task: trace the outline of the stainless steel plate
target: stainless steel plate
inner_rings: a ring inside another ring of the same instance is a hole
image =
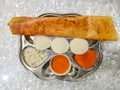
[[[98,55],[97,61],[95,65],[91,68],[89,69],[85,69],[79,66],[75,61],[73,57],[75,55],[70,51],[69,51],[65,53],[70,59],[72,63],[72,66],[70,72],[66,75],[62,76],[58,76],[54,75],[52,71],[50,70],[49,66],[49,62],[52,57],[56,55],[56,53],[54,53],[51,49],[47,49],[46,52],[47,52],[49,56],[45,62],[44,62],[39,66],[34,68],[29,66],[30,65],[27,65],[25,61],[23,52],[25,48],[29,46],[34,47],[33,42],[33,40],[34,36],[26,36],[22,35],[21,37],[20,35],[20,58],[21,62],[24,66],[26,68],[32,72],[38,77],[42,79],[48,80],[55,79],[70,81],[76,81],[81,79],[81,78],[86,76],[92,73],[99,68],[100,65],[102,61],[102,54],[100,41],[88,40],[89,45],[89,49],[93,49],[96,50],[96,51]],[[54,16],[58,17],[56,16],[62,17],[71,16],[75,16],[79,14],[54,14],[48,13],[50,14],[44,14],[39,16],[42,17],[49,17]],[[71,38],[66,38],[68,41],[69,42],[73,39]],[[51,37],[51,39],[55,38],[56,37]]]

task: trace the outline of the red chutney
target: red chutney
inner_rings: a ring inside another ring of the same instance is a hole
[[[51,66],[52,70],[57,73],[59,74],[63,74],[67,72],[69,70],[70,66],[70,62],[66,56],[62,55],[58,55],[56,56],[52,59]]]
[[[95,64],[97,60],[97,52],[94,50],[90,50],[88,51],[84,54],[79,55],[81,54],[76,54],[74,57],[75,60],[78,64],[79,65],[83,68],[86,69],[88,69],[95,65]]]

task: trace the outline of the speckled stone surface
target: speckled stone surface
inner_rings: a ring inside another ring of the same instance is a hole
[[[44,13],[77,13],[83,15],[108,15],[112,17],[118,34],[118,37],[120,37],[120,0],[0,0],[0,90],[120,90],[120,39],[117,41],[106,41],[102,42],[103,54],[103,61],[99,69],[94,73],[84,78],[77,82],[70,82],[55,80],[50,81],[46,81],[39,79],[35,76],[29,71],[24,68],[20,62],[19,57],[19,47],[20,45],[19,40],[19,36],[15,36],[11,35],[10,31],[7,25],[8,22],[12,17],[17,16],[37,16]]]

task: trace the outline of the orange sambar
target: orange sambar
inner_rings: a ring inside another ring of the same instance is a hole
[[[61,55],[57,55],[52,59],[51,64],[51,68],[54,73],[58,75],[63,75],[67,73],[70,69],[71,65],[69,58],[67,56],[60,54]]]

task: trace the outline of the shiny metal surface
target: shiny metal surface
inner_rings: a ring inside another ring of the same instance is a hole
[[[92,73],[98,69],[102,61],[102,53],[101,48],[100,41],[88,40],[89,45],[89,49],[93,49],[96,50],[96,51],[98,55],[97,61],[95,65],[91,68],[86,70],[82,68],[75,62],[73,56],[75,55],[70,51],[69,51],[65,53],[70,59],[72,63],[72,66],[70,71],[67,75],[63,76],[58,76],[54,75],[50,69],[49,68],[49,62],[52,57],[56,55],[51,49],[47,49],[46,51],[48,52],[49,56],[47,60],[38,67],[34,68],[29,67],[25,62],[23,52],[24,48],[26,48],[28,46],[33,46],[34,48],[33,41],[34,36],[22,36],[24,35],[20,36],[20,45],[21,43],[20,50],[20,59],[25,68],[26,68],[32,72],[38,77],[41,79],[49,80],[56,79],[70,81],[77,81],[86,76]],[[40,17],[52,17],[50,16],[54,17],[52,16],[59,17],[57,16],[62,17],[71,16],[73,17],[78,15],[80,14],[57,14],[51,13],[48,13],[40,15]],[[68,41],[69,42],[73,39],[71,38],[66,38]],[[51,37],[51,39],[53,39],[56,37]]]

